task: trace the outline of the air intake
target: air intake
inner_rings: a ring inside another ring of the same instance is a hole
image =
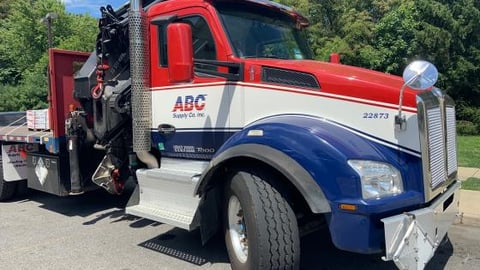
[[[289,70],[266,67],[264,67],[262,71],[262,81],[265,82],[288,86],[294,86],[308,88],[316,89],[320,89],[320,85],[316,78],[312,74],[294,71]]]

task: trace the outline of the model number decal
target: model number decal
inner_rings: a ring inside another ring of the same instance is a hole
[[[213,153],[215,152],[215,148],[208,148],[198,147],[187,145],[173,145],[173,148],[174,152],[181,153]]]
[[[362,118],[367,119],[389,119],[389,113],[376,113],[366,112],[364,113]]]

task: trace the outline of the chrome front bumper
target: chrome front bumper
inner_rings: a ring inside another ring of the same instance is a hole
[[[386,255],[381,258],[386,261],[393,260],[399,269],[423,269],[434,254],[436,250],[454,221],[459,210],[458,204],[459,190],[461,183],[457,181],[447,189],[444,193],[434,200],[430,206],[425,208],[382,219],[385,231]]]

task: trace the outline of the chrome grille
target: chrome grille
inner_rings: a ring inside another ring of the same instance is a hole
[[[444,94],[441,90],[435,88],[431,91],[426,91],[417,95],[417,107],[418,111],[417,115],[418,119],[421,153],[422,159],[425,194],[425,200],[429,201],[443,191],[445,187],[456,180],[457,174],[456,139],[455,112],[455,106],[453,101],[449,96]]]
[[[447,171],[449,175],[457,171],[457,155],[456,138],[455,134],[456,134],[455,107],[446,107],[446,128],[447,132],[446,136],[447,146],[447,160],[448,164]]]
[[[430,163],[431,177],[431,188],[434,189],[446,180],[445,169],[445,149],[443,127],[441,112],[440,108],[436,108],[427,110],[427,119],[428,141],[428,146],[430,154],[429,165]]]

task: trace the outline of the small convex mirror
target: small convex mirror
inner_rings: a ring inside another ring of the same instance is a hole
[[[433,86],[437,82],[438,76],[438,72],[436,67],[431,63],[427,61],[419,60],[411,63],[406,67],[403,73],[403,79],[406,85],[415,90],[424,90],[429,88]]]

